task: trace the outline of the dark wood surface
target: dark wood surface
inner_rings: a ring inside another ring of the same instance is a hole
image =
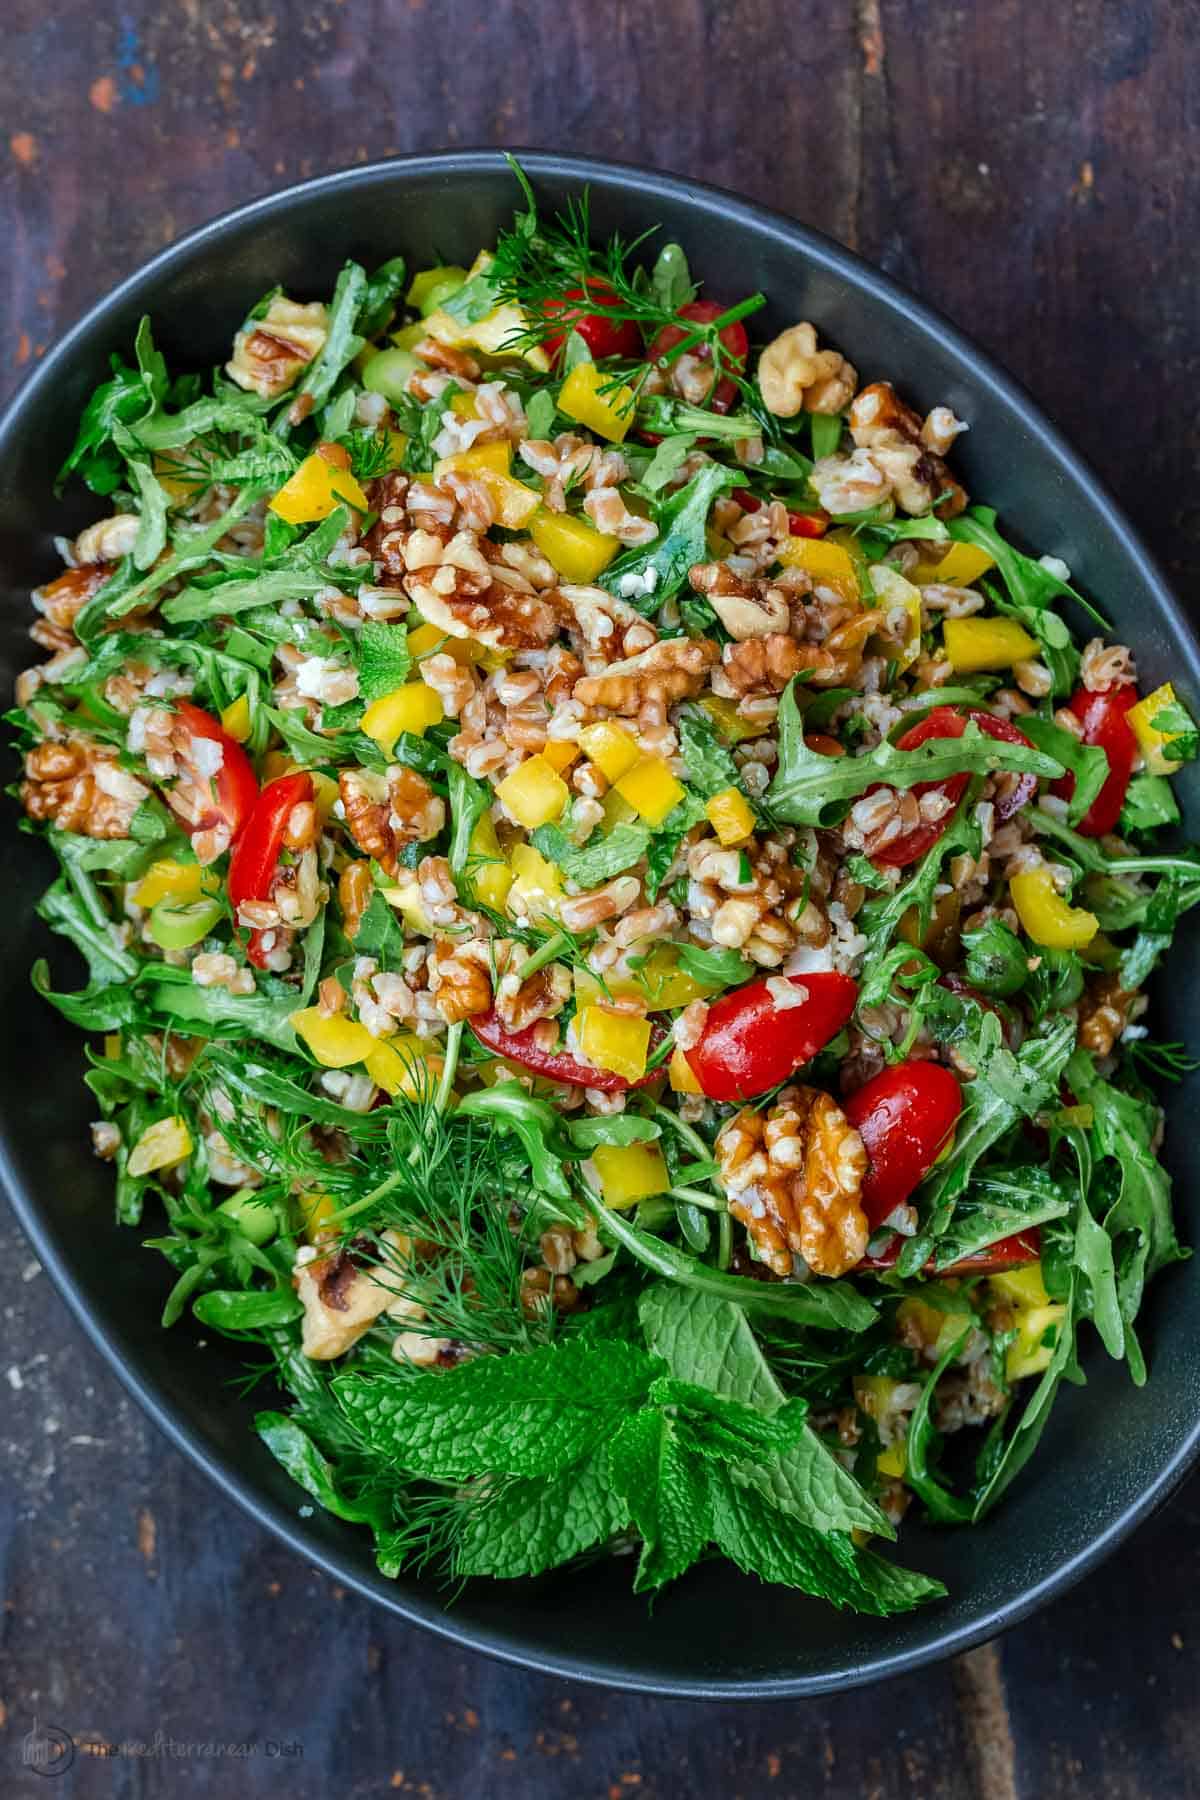
[[[7,252],[0,287],[0,391],[116,278],[197,221],[289,180],[391,151],[484,143],[545,146],[643,161],[726,184],[831,232],[905,281],[996,352],[1094,461],[1165,560],[1185,598],[1194,592],[1200,543],[1196,474],[1200,326],[1195,303],[1200,91],[1196,8],[1185,0],[1002,0],[956,7],[933,0],[555,0],[344,0],[124,0],[120,8],[84,0],[5,0],[0,68],[0,181]],[[306,1568],[234,1511],[148,1427],[82,1340],[13,1227],[0,1237],[4,1282],[0,1795],[46,1793],[47,1782],[21,1767],[21,1742],[35,1720],[67,1729],[84,1747],[59,1792],[129,1797],[177,1793],[352,1800],[398,1792],[432,1800],[673,1800],[677,1796],[948,1800],[1127,1800],[1198,1795],[1199,1479],[1084,1586],[994,1646],[885,1687],[806,1704],[705,1706],[623,1696],[517,1672],[404,1628]],[[126,1740],[157,1754],[93,1757],[85,1746]],[[254,1747],[236,1762],[211,1754],[212,1742]]]

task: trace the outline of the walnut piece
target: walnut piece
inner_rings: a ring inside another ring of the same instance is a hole
[[[54,652],[72,648],[76,644],[75,622],[83,607],[112,575],[115,564],[97,561],[82,567],[68,569],[54,581],[32,594],[33,604],[41,616],[31,629],[31,637],[44,648]]]
[[[323,349],[328,335],[329,315],[322,303],[300,304],[281,296],[274,299],[262,321],[253,321],[235,335],[233,351],[225,371],[238,386],[268,399],[278,397],[291,386],[299,374]]]
[[[128,838],[133,815],[151,791],[119,765],[113,756],[101,752],[91,740],[77,738],[63,743],[45,742],[30,750],[25,759],[25,780],[21,783],[20,798],[30,819],[53,822],[59,829],[99,839]]]
[[[1078,1043],[1084,1049],[1101,1058],[1111,1054],[1118,1039],[1128,1023],[1133,1003],[1137,996],[1136,990],[1122,988],[1117,973],[1108,973],[1097,976],[1088,982],[1079,1010]]]
[[[740,641],[788,633],[791,615],[787,595],[780,587],[738,574],[724,562],[694,565],[689,572],[689,580],[692,587],[706,596],[722,624],[734,639]]]
[[[448,1025],[491,1010],[492,992],[488,970],[483,959],[488,953],[488,945],[477,941],[457,946],[452,942],[441,940],[435,945],[431,970],[430,987],[438,1012]]]
[[[381,1234],[388,1247],[387,1260],[379,1267],[360,1266],[357,1257],[374,1257],[374,1248],[364,1240],[326,1256],[298,1263],[293,1280],[303,1307],[302,1353],[314,1360],[329,1360],[345,1353],[384,1312],[401,1318],[411,1311],[411,1304],[401,1292],[405,1268],[411,1254],[410,1240],[389,1229]]]
[[[861,1261],[870,1235],[860,1196],[868,1161],[861,1138],[832,1097],[816,1088],[786,1088],[766,1114],[745,1107],[721,1129],[715,1147],[732,1214],[744,1223],[763,1261],[778,1276],[792,1275],[797,1252],[816,1275],[838,1277]]]
[[[792,677],[804,671],[814,687],[854,685],[861,669],[865,641],[879,626],[879,614],[867,611],[855,615],[829,633],[823,644],[803,642],[793,636],[773,633],[724,646],[719,686],[716,681],[713,688],[741,698],[753,693],[782,693]]]
[[[765,405],[770,412],[780,417],[793,417],[802,410],[818,413],[833,414],[841,411],[854,394],[858,378],[855,368],[837,352],[819,349],[816,331],[811,323],[800,322],[777,336],[762,352],[758,367],[759,382]]]
[[[574,698],[588,706],[601,706],[629,717],[650,708],[661,710],[663,717],[668,706],[702,690],[708,672],[718,658],[718,646],[706,638],[663,640],[629,658],[611,664],[604,673],[585,676],[575,684]]]
[[[436,835],[445,823],[445,805],[420,774],[399,765],[385,778],[377,773],[359,769],[342,770],[339,776],[339,793],[349,834],[365,856],[375,859],[390,877],[398,873],[400,848],[404,843],[424,841]]]

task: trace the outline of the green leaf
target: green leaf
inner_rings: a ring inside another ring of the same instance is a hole
[[[151,568],[165,547],[167,538],[167,520],[169,497],[148,464],[131,458],[128,468],[137,489],[139,501],[139,527],[132,554],[134,566],[141,572]]]
[[[969,784],[945,832],[919,860],[912,874],[898,887],[865,903],[855,923],[868,940],[860,974],[860,1004],[877,1005],[888,1000],[895,971],[886,961],[896,931],[907,912],[916,911],[918,937],[928,930],[932,917],[935,893],[946,857],[961,853],[979,856],[982,836],[973,815],[980,785],[977,780]]]
[[[376,959],[383,969],[395,971],[400,970],[405,950],[404,934],[395,912],[379,890],[375,890],[362,914],[353,944],[355,956],[366,956]]]
[[[662,1128],[653,1121],[629,1112],[617,1115],[572,1117],[564,1114],[562,1121],[563,1128],[572,1146],[586,1155],[598,1145],[613,1145],[624,1146],[633,1143],[659,1140]]]
[[[94,390],[83,412],[76,439],[56,478],[56,486],[60,486],[77,471],[92,490],[103,495],[111,492],[122,482],[123,460],[112,444],[114,429],[119,425],[127,425],[151,409],[155,401],[140,371],[130,368],[114,355],[111,360],[112,376]]]
[[[595,887],[633,867],[645,856],[650,840],[649,828],[627,823],[616,825],[607,833],[580,847],[575,846],[556,824],[537,827],[531,834],[533,844],[548,860],[556,864],[568,878],[584,889]]]
[[[1179,808],[1169,781],[1165,776],[1142,773],[1134,777],[1127,789],[1118,827],[1124,833],[1153,830],[1178,823],[1180,818]]]
[[[789,823],[827,827],[843,819],[854,801],[876,782],[904,790],[926,781],[938,782],[962,773],[992,774],[1002,770],[1032,773],[1049,781],[1063,774],[1061,763],[1035,748],[990,738],[970,719],[961,738],[931,739],[906,752],[884,739],[875,749],[857,756],[827,757],[805,744],[800,712],[795,701],[795,677],[781,699],[779,714],[779,767],[766,797],[772,810]]]
[[[740,772],[730,750],[720,739],[711,720],[702,710],[688,708],[681,713],[678,725],[682,756],[689,782],[707,799],[731,786],[740,788]]]
[[[99,923],[66,880],[60,877],[47,890],[37,905],[38,916],[55,931],[68,938],[85,959],[91,984],[119,986],[131,981],[138,972],[138,960],[119,945],[114,928],[103,914]]]
[[[698,433],[677,433],[662,439],[641,478],[639,485],[644,493],[650,496],[657,495],[681,469],[691,451],[698,441]]]
[[[356,333],[355,327],[360,312],[368,301],[368,285],[365,270],[354,261],[347,261],[339,274],[329,309],[329,330],[322,349],[305,370],[296,390],[296,394],[310,394],[316,407],[322,406],[329,398],[338,379],[363,346],[364,339]]]
[[[634,1346],[609,1339],[589,1343],[573,1340],[503,1356],[481,1357],[449,1370],[417,1373],[405,1378],[348,1373],[334,1379],[334,1392],[348,1417],[372,1448],[413,1474],[440,1480],[467,1480],[488,1472],[526,1477],[557,1475],[608,1441],[630,1410],[639,1406],[661,1365]]]
[[[737,950],[707,948],[684,942],[679,948],[676,960],[680,971],[695,980],[714,989],[738,986],[749,980],[758,972],[756,966],[741,957]]]
[[[942,1270],[1019,1231],[1065,1216],[1072,1210],[1072,1197],[1047,1170],[1030,1164],[976,1174],[962,1197],[958,1200],[948,1229],[936,1241],[935,1270]]]
[[[275,999],[263,993],[237,995],[218,988],[202,988],[195,985],[189,971],[152,963],[142,969],[140,991],[149,1010],[176,1022],[191,1035],[210,1037],[239,1037],[262,1041],[294,1054],[300,1050],[289,1016],[304,1002],[294,988]]]
[[[1137,1238],[1144,1253],[1140,1274],[1145,1281],[1167,1265],[1189,1254],[1179,1244],[1172,1215],[1170,1178],[1152,1149],[1160,1109],[1123,1092],[1097,1075],[1093,1059],[1082,1049],[1072,1056],[1066,1068],[1066,1080],[1078,1100],[1093,1107],[1093,1122],[1090,1133],[1097,1159],[1110,1159],[1120,1175],[1117,1197],[1103,1223],[1113,1238],[1127,1231]],[[1140,1284],[1136,1296],[1140,1303]]]
[[[407,645],[407,629],[403,624],[397,625],[368,620],[362,626],[355,639],[355,661],[359,676],[360,697],[369,704],[401,687],[408,679],[412,664]]]
[[[304,1307],[291,1287],[281,1287],[271,1292],[223,1290],[214,1290],[201,1295],[193,1302],[193,1313],[201,1323],[225,1332],[254,1330],[269,1326],[285,1324],[301,1316]]]
[[[699,1557],[710,1535],[707,1502],[707,1479],[704,1469],[681,1447],[674,1424],[659,1411],[645,1409],[624,1422],[607,1449],[611,1483],[644,1541],[634,1584],[636,1592],[652,1591],[682,1574]]]
[[[906,1480],[925,1505],[932,1519],[940,1524],[964,1524],[972,1521],[973,1503],[952,1493],[940,1480],[934,1471],[933,1462],[941,1439],[933,1423],[933,1403],[938,1383],[948,1367],[956,1361],[965,1344],[971,1328],[971,1315],[967,1314],[962,1332],[945,1351],[924,1383],[920,1397],[911,1417],[906,1438]]]
[[[843,420],[841,414],[807,413],[810,425],[813,459],[819,460],[835,454],[839,448],[843,427]]]
[[[264,488],[248,486],[239,493],[226,511],[215,520],[202,526],[177,528],[173,551],[138,581],[125,586],[117,577],[105,584],[80,612],[75,623],[76,632],[83,642],[91,644],[105,618],[120,618],[142,607],[151,595],[183,575],[206,564],[215,545],[263,496]]]
[[[553,392],[548,388],[540,388],[531,397],[526,406],[526,416],[529,438],[536,440],[547,440],[553,432],[557,410]]]
[[[1021,730],[1034,744],[1061,763],[1075,778],[1074,790],[1068,803],[1067,819],[1068,825],[1077,825],[1085,816],[1107,780],[1109,769],[1107,754],[1100,746],[1088,745],[1050,719],[1032,713],[1022,718]]]
[[[559,1114],[550,1102],[532,1097],[517,1081],[507,1081],[486,1089],[472,1091],[457,1103],[457,1117],[480,1117],[501,1128],[507,1128],[517,1136],[529,1162],[535,1186],[543,1193],[560,1200],[571,1200],[571,1190],[558,1155]]]
[[[389,1522],[386,1505],[378,1501],[359,1501],[347,1497],[340,1486],[337,1470],[304,1429],[292,1418],[274,1410],[256,1414],[255,1427],[262,1441],[289,1475],[326,1510],[335,1516],[354,1523],[382,1524]]]
[[[652,298],[665,312],[676,313],[695,298],[696,290],[691,278],[686,254],[679,244],[672,242],[662,246],[651,273],[650,290]]]
[[[53,1005],[69,1022],[85,1031],[115,1031],[133,1023],[137,1015],[135,991],[131,986],[117,986],[106,980],[95,982],[74,993],[59,993],[51,990],[49,968],[44,959],[38,959],[31,968],[31,984],[39,997]]]
[[[989,1512],[1030,1459],[1043,1431],[1060,1384],[1074,1361],[1076,1301],[1072,1280],[1065,1321],[1059,1330],[1050,1362],[1041,1375],[1000,1455],[976,1493],[970,1521],[976,1523]]]
[[[1174,700],[1160,708],[1150,722],[1153,729],[1169,735],[1170,741],[1160,746],[1160,754],[1168,761],[1178,764],[1194,759],[1200,752],[1200,733],[1192,716],[1180,702]]]
[[[686,583],[690,568],[708,559],[706,529],[709,512],[717,495],[737,483],[738,476],[718,462],[709,462],[682,488],[672,493],[656,510],[655,519],[660,535],[646,546],[632,549],[617,558],[602,576],[599,584],[615,595],[623,592],[622,583],[626,576],[639,576],[645,590],[645,598],[630,600],[641,612],[654,612]]]
[[[962,948],[965,954],[964,973],[969,985],[983,994],[998,997],[1010,997],[1026,985],[1029,977],[1029,956],[1016,933],[999,917],[991,917],[981,926],[962,934]]]
[[[488,1481],[485,1492],[465,1510],[452,1556],[452,1573],[461,1577],[483,1575],[506,1579],[539,1574],[576,1557],[613,1536],[625,1524],[626,1511],[608,1476],[606,1451],[600,1450],[584,1461],[551,1478]]]
[[[404,256],[397,256],[389,259],[379,266],[367,281],[363,291],[356,323],[358,332],[366,339],[375,338],[388,327],[395,310],[395,303],[405,288],[406,264]]]

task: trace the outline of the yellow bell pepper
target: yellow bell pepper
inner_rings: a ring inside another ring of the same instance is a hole
[[[702,1093],[702,1088],[689,1063],[684,1052],[678,1046],[673,1052],[668,1068],[670,1088],[676,1093],[696,1094]]]
[[[579,757],[581,753],[578,745],[567,740],[550,738],[540,753],[553,769],[561,773],[571,766]]]
[[[943,641],[946,656],[957,673],[968,673],[1012,667],[1016,662],[1036,657],[1039,647],[1036,639],[1013,618],[970,616],[958,619],[946,618],[943,629]]]
[[[192,498],[204,483],[203,477],[195,467],[188,464],[186,448],[157,453],[152,458],[153,472],[160,485],[173,501],[178,502]]]
[[[446,654],[462,666],[483,663],[489,649],[474,638],[450,635],[439,626],[431,623],[423,623],[409,630],[407,637],[407,647],[412,657],[419,660],[430,654]]]
[[[350,471],[332,465],[315,452],[306,458],[288,480],[269,501],[269,508],[288,523],[297,524],[318,521],[327,517],[343,502],[361,512],[370,510],[365,494]]]
[[[434,479],[439,481],[445,473],[455,472],[466,475],[480,477],[490,474],[507,474],[511,468],[512,448],[507,440],[483,443],[441,459],[435,464]]]
[[[1177,703],[1173,684],[1168,680],[1139,701],[1127,712],[1126,718],[1141,748],[1148,773],[1163,775],[1176,772],[1181,765],[1164,754],[1164,746],[1183,733],[1160,730],[1153,722],[1164,709]]]
[[[434,929],[421,900],[419,884],[414,876],[402,883],[382,887],[380,891],[389,905],[399,912],[411,930],[419,935],[430,937],[434,936]]]
[[[1033,942],[1047,948],[1080,950],[1092,941],[1099,928],[1097,917],[1084,909],[1072,907],[1056,890],[1048,865],[1042,864],[1011,876],[1009,886],[1011,899],[1023,927]]]
[[[457,417],[463,419],[473,419],[479,417],[474,392],[460,392],[451,395],[449,410]]]
[[[143,1132],[130,1152],[127,1164],[127,1175],[136,1178],[177,1165],[192,1153],[193,1143],[190,1132],[184,1120],[178,1115],[156,1121]]]
[[[684,789],[661,756],[644,756],[614,784],[617,790],[635,809],[642,819],[653,827],[659,827],[675,807],[686,797]]]
[[[321,826],[327,826],[333,814],[333,808],[339,798],[339,790],[337,782],[332,778],[317,770],[308,771],[313,784],[314,801]]]
[[[427,1092],[440,1070],[441,1060],[430,1059],[425,1041],[411,1033],[401,1033],[384,1040],[376,1040],[374,1046],[363,1059],[366,1070],[372,1081],[392,1097],[401,1094],[410,1099],[417,1099]]]
[[[854,601],[860,597],[860,585],[853,557],[845,547],[826,538],[816,539],[789,537],[780,549],[778,559],[784,566],[800,568],[809,573],[815,584],[828,587],[847,600]]]
[[[601,802],[603,814],[603,823],[605,831],[612,830],[616,825],[634,822],[638,815],[633,807],[613,786],[604,796]]]
[[[221,724],[226,733],[238,743],[244,743],[248,740],[251,730],[251,715],[248,697],[243,693],[221,712]]]
[[[744,794],[735,787],[731,786],[713,795],[708,801],[705,810],[707,818],[714,828],[721,844],[728,847],[744,842],[754,831],[756,822],[754,813]]]
[[[631,769],[642,755],[637,741],[627,729],[614,721],[606,721],[583,727],[579,734],[579,743],[584,753],[595,764],[610,783],[615,783]]]
[[[583,585],[591,584],[614,558],[621,545],[616,537],[598,531],[584,519],[542,508],[532,516],[529,527],[533,541],[555,570],[569,583]]]
[[[1065,1304],[1049,1304],[1017,1310],[1015,1318],[1017,1336],[1007,1347],[1005,1355],[1005,1375],[1010,1382],[1042,1372],[1051,1361],[1059,1333],[1066,1318],[1067,1308]]]
[[[389,334],[391,343],[399,349],[411,352],[428,333],[423,319],[403,327]],[[376,353],[372,347],[367,353],[368,357]]]
[[[297,1197],[302,1221],[303,1236],[311,1244],[319,1244],[326,1239],[338,1235],[337,1228],[333,1221],[339,1209],[333,1196],[324,1192],[308,1192]]]
[[[971,543],[952,543],[944,548],[944,554],[939,554],[943,547],[932,540],[922,540],[921,547],[931,560],[919,563],[913,575],[914,582],[919,586],[932,584],[963,587],[973,585],[983,573],[994,566],[994,559],[989,552]]]
[[[408,442],[407,434],[388,426],[381,433],[387,448],[387,462],[386,466],[389,471],[401,469]]]
[[[111,1033],[105,1035],[103,1042],[103,1056],[105,1060],[120,1060],[122,1052],[122,1041],[119,1033]]]
[[[317,1062],[327,1068],[343,1068],[363,1061],[379,1041],[367,1030],[366,1026],[339,1013],[326,1018],[317,1007],[307,1007],[291,1014],[289,1021],[297,1035],[306,1045]]]
[[[153,862],[132,894],[134,904],[149,909],[165,898],[182,905],[220,893],[221,879],[214,870],[203,868],[197,863],[180,863],[170,859]]]
[[[905,1329],[905,1342],[915,1340],[929,1353],[935,1353],[935,1359],[944,1354],[962,1333],[969,1321],[968,1312],[944,1312],[913,1296],[903,1300],[897,1310],[897,1323]]]
[[[855,1376],[853,1383],[855,1405],[867,1416],[877,1421],[887,1413],[895,1390],[900,1384],[896,1379],[880,1376]],[[907,1469],[906,1443],[901,1437],[880,1451],[875,1463],[876,1473],[889,1478],[902,1479]]]
[[[497,786],[496,793],[509,816],[528,831],[559,818],[569,801],[569,790],[555,769],[539,754],[526,759]]]
[[[508,912],[514,915],[520,913],[533,917],[553,915],[565,894],[560,871],[531,844],[516,844],[510,854],[510,865],[514,878],[507,897]]]
[[[470,883],[480,902],[497,912],[502,911],[514,880],[513,870],[504,857],[490,812],[485,812],[474,825],[469,842],[467,873]]]
[[[506,359],[521,360],[540,372],[549,372],[550,364],[547,354],[538,344],[520,349],[514,343],[528,328],[528,318],[517,304],[510,302],[495,308],[481,319],[468,323],[458,320],[440,307],[426,317],[420,328],[420,335],[430,335],[437,341],[452,347],[476,349],[488,356],[502,356]],[[481,251],[467,274],[467,280],[486,272],[494,259],[490,252]]]
[[[590,362],[581,362],[571,370],[561,388],[557,402],[559,410],[599,436],[613,442],[623,441],[635,417],[635,394],[626,384],[612,386],[613,377]]]
[[[663,1193],[670,1187],[670,1177],[665,1160],[657,1144],[650,1142],[637,1142],[627,1145],[598,1145],[593,1153],[592,1160],[598,1176],[605,1206],[614,1209],[628,1208],[645,1198]]]
[[[904,1439],[898,1439],[892,1445],[881,1451],[877,1457],[875,1466],[877,1474],[892,1479],[903,1480],[907,1467],[907,1458],[906,1443]]]
[[[405,731],[420,736],[430,727],[441,723],[444,717],[442,703],[436,692],[420,680],[406,684],[375,701],[365,710],[360,729],[378,744],[385,755],[390,754],[397,738]]]
[[[726,743],[735,745],[748,739],[764,735],[771,727],[765,723],[752,723],[741,716],[738,710],[738,702],[731,698],[713,695],[705,695],[696,702],[708,715],[718,736]]]
[[[623,974],[606,974],[602,981],[588,969],[577,966],[574,972],[574,990],[578,1007],[603,1002],[606,997],[638,996],[654,1011],[669,1010],[684,1006],[715,991],[713,987],[698,980],[679,967],[677,947],[664,943],[652,951],[639,969]]]
[[[1011,1270],[995,1272],[988,1279],[988,1287],[998,1297],[1015,1308],[1042,1307],[1051,1303],[1045,1287],[1041,1263],[1037,1261]]]
[[[576,1018],[579,1044],[585,1059],[596,1067],[618,1074],[630,1081],[637,1081],[645,1072],[651,1032],[649,1019],[630,1013],[619,1013],[599,1004],[590,1004],[579,1011]]]
[[[539,509],[541,502],[538,492],[511,477],[511,445],[506,441],[482,444],[444,458],[435,465],[434,478],[439,482],[446,473],[457,473],[480,480],[490,496],[495,512],[495,523],[505,529],[516,530],[523,528]]]
[[[872,567],[871,580],[875,595],[874,603],[877,609],[887,612],[902,606],[907,615],[907,625],[904,646],[896,659],[901,670],[908,668],[920,655],[922,631],[921,591],[897,571],[881,563]]]
[[[422,270],[415,274],[406,295],[406,303],[424,315],[428,310],[432,310],[466,282],[467,270],[457,265],[441,265]]]

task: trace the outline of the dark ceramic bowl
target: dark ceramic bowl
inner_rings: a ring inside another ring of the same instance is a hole
[[[300,1517],[305,1498],[260,1444],[250,1422],[259,1398],[241,1398],[229,1383],[242,1366],[239,1351],[183,1323],[165,1334],[157,1323],[170,1272],[133,1231],[114,1225],[110,1171],[90,1156],[80,1037],[29,991],[28,966],[47,952],[60,974],[72,953],[48,938],[32,909],[51,872],[42,846],[13,832],[6,848],[7,946],[0,983],[0,1015],[10,1021],[0,1067],[3,1178],[36,1251],[90,1336],[149,1414],[224,1490],[309,1560],[408,1620],[534,1668],[666,1694],[763,1697],[810,1694],[876,1679],[973,1645],[1031,1611],[1102,1560],[1173,1488],[1194,1457],[1200,1432],[1200,1308],[1188,1266],[1160,1277],[1147,1308],[1145,1338],[1153,1376],[1142,1393],[1089,1341],[1086,1388],[1064,1394],[1037,1455],[1000,1511],[979,1530],[904,1529],[903,1559],[944,1579],[950,1599],[890,1623],[846,1615],[713,1564],[691,1574],[648,1612],[621,1570],[601,1564],[569,1577],[471,1586],[449,1611],[428,1580],[385,1581],[374,1569],[368,1535],[321,1512]],[[1147,686],[1171,676],[1190,699],[1200,693],[1198,648],[1151,559],[1093,475],[1012,381],[943,321],[833,242],[714,189],[623,166],[532,153],[522,160],[547,208],[590,183],[596,234],[658,226],[685,245],[709,292],[730,297],[761,287],[771,302],[755,329],[765,337],[803,316],[850,356],[866,380],[886,375],[920,408],[944,401],[972,425],[954,460],[970,491],[995,505],[1008,529],[1039,551],[1058,553],[1136,651]],[[202,367],[221,360],[248,306],[276,282],[300,298],[326,295],[347,255],[371,264],[402,250],[414,268],[444,260],[466,263],[510,215],[518,189],[498,153],[466,152],[394,160],[309,182],[234,213],[186,237],[118,287],[44,359],[0,425],[0,566],[5,690],[28,659],[29,590],[56,569],[52,535],[76,531],[97,514],[96,501],[76,488],[58,502],[51,484],[85,399],[146,312],[173,367]],[[1185,1037],[1197,1009],[1195,925],[1173,953],[1157,1007],[1162,1036]],[[1197,1239],[1196,1156],[1183,1095],[1172,1099],[1166,1156],[1178,1183],[1185,1237]],[[1197,817],[1196,765],[1181,783]]]

